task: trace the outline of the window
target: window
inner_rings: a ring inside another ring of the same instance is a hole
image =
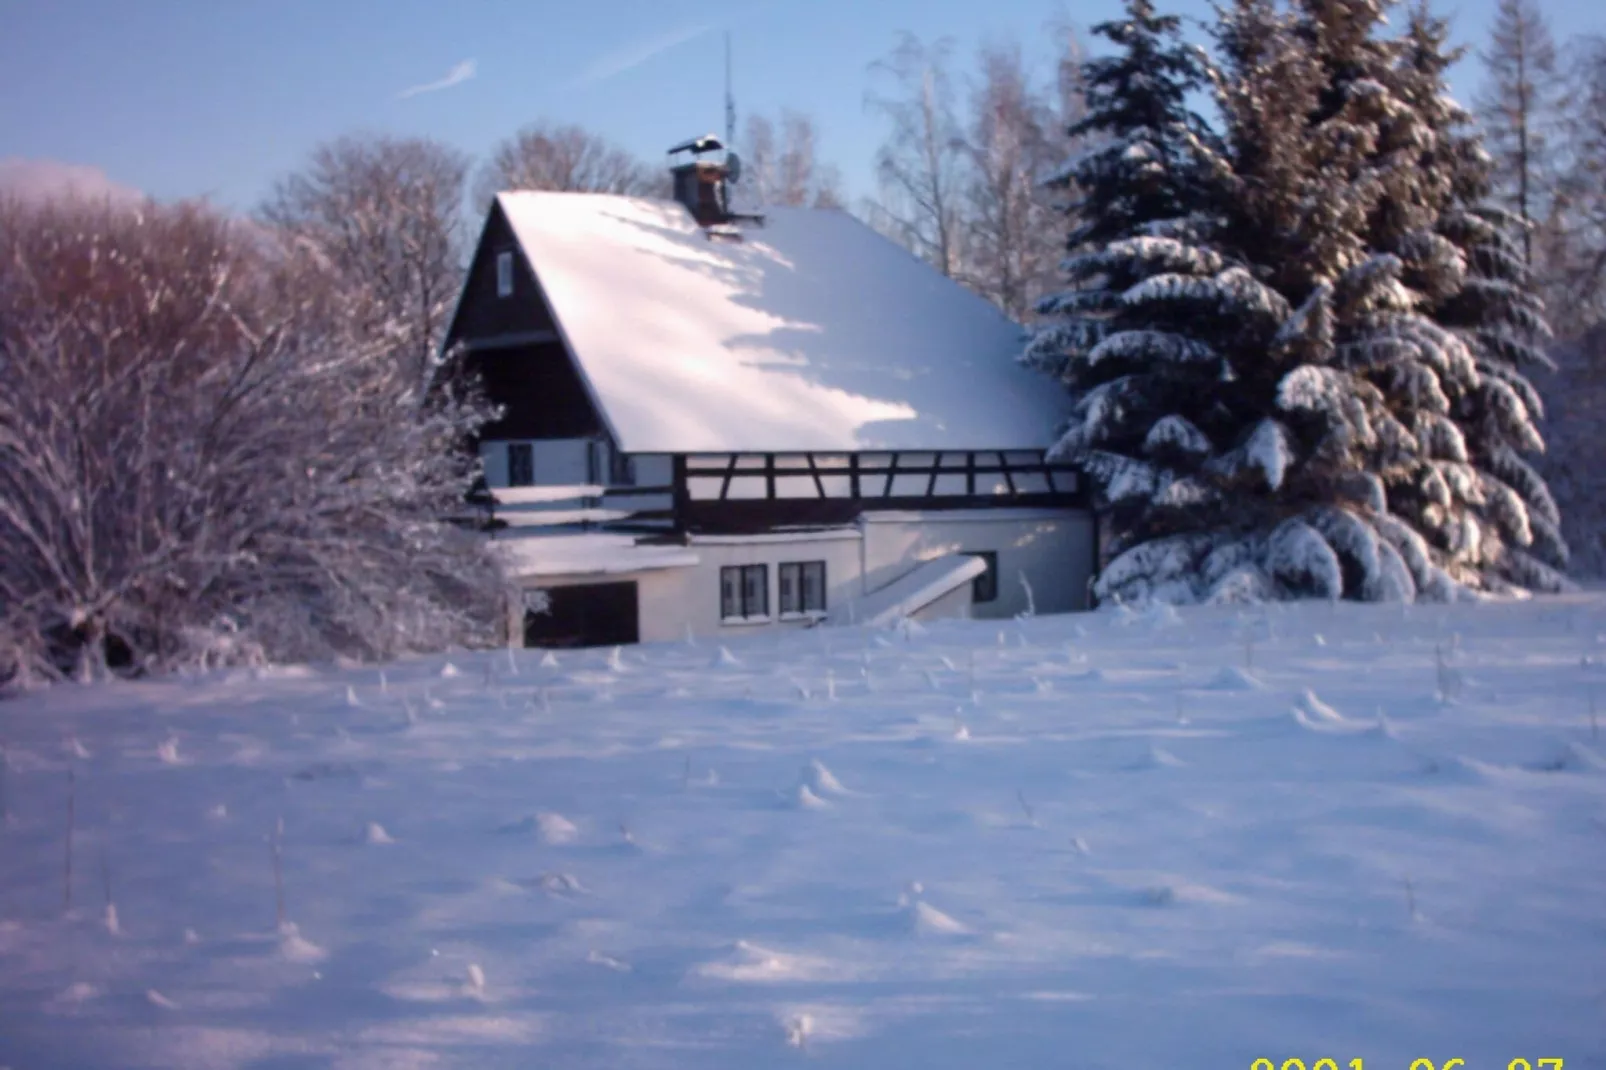
[[[768,568],[766,564],[723,567],[720,574],[721,619],[726,621],[759,620],[768,619]]]
[[[531,486],[534,482],[533,444],[529,443],[509,443],[508,448],[508,486]]]
[[[778,567],[779,600],[778,607],[782,616],[825,612],[826,604],[825,561],[781,563]]]
[[[996,551],[975,551],[967,554],[983,560],[987,569],[972,580],[972,601],[976,604],[990,603],[997,600],[999,592],[998,585],[998,560]]]
[[[513,254],[510,250],[496,253],[496,278],[497,294],[498,298],[504,298],[512,295],[514,287]]]

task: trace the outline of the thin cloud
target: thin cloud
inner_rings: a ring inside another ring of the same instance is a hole
[[[716,28],[711,24],[700,24],[680,28],[653,38],[634,41],[600,57],[587,67],[575,81],[576,87],[592,85],[608,80],[639,66],[661,54],[702,36]]]
[[[140,191],[112,180],[98,167],[49,159],[12,158],[0,158],[0,198],[11,196],[31,203],[59,198],[104,199],[114,203],[137,203],[145,197]]]
[[[440,91],[467,82],[476,76],[476,60],[468,59],[455,65],[444,78],[405,89],[398,94],[398,99],[406,99],[417,95]]]

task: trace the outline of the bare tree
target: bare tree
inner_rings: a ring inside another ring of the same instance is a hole
[[[1482,54],[1489,81],[1476,103],[1484,124],[1486,146],[1495,161],[1495,182],[1526,228],[1523,241],[1525,264],[1534,268],[1533,228],[1548,212],[1547,182],[1551,148],[1550,134],[1555,114],[1556,51],[1548,26],[1534,0],[1500,0],[1488,49]]]
[[[952,42],[944,38],[928,46],[912,34],[904,34],[890,55],[871,66],[872,78],[891,85],[887,93],[869,92],[865,104],[888,120],[891,128],[876,157],[879,198],[872,221],[951,278],[959,274],[963,263],[961,192],[965,162],[964,142],[956,114],[949,70]]]
[[[1606,578],[1606,443],[1599,430],[1606,425],[1606,322],[1599,321],[1553,348],[1558,371],[1541,382],[1545,402],[1547,453],[1536,465],[1547,481],[1561,513],[1561,530],[1572,553],[1568,572],[1575,577]]]
[[[740,143],[740,155],[742,159],[742,174],[736,186],[738,194],[755,207],[774,203],[778,151],[774,122],[767,116],[753,112],[746,117]]]
[[[498,144],[476,181],[476,200],[486,206],[498,192],[514,190],[540,190],[564,192],[585,192],[650,197],[668,197],[666,173],[660,168],[651,167],[607,140],[576,125],[559,125],[538,121]]]
[[[369,318],[320,253],[303,243],[281,244],[197,205],[118,207],[102,202],[0,207],[0,676],[100,675],[110,663],[134,670],[349,654],[378,657],[486,637],[500,584],[479,540],[441,519],[460,507],[471,464],[454,446],[484,419],[477,404],[443,395],[423,406],[414,383],[388,351],[404,333],[360,327]]]
[[[775,123],[767,116],[759,114],[748,115],[742,140],[743,178],[738,185],[760,204],[793,206],[840,207],[842,203],[840,174],[834,166],[819,162],[817,149],[818,133],[812,117],[790,110],[783,110],[778,138]]]
[[[1024,321],[1038,298],[1053,281],[1060,245],[1053,199],[1042,181],[1062,156],[1052,132],[1057,120],[1044,95],[1031,83],[1017,43],[984,46],[978,53],[979,78],[970,95],[965,147],[969,165],[962,190],[968,254],[962,279],[1016,321]]]
[[[366,298],[354,303],[369,314],[362,326],[370,332],[382,330],[396,334],[389,346],[414,382],[424,383],[435,363],[462,283],[467,240],[463,213],[467,160],[452,148],[427,139],[348,135],[315,148],[306,168],[279,181],[258,214],[262,221],[294,238],[326,260],[338,285]]]
[[[1606,321],[1606,37],[1586,37],[1575,43],[1567,80],[1567,115],[1562,127],[1564,137],[1551,218],[1543,228],[1552,317],[1563,335],[1575,337]],[[1593,340],[1594,352],[1603,350],[1598,337]],[[1606,381],[1606,368],[1595,369]]]

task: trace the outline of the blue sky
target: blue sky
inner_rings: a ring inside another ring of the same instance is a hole
[[[1038,60],[1048,59],[1046,25],[1062,14],[1083,28],[1119,11],[1116,0],[455,0],[0,0],[0,155],[99,167],[111,180],[162,197],[208,195],[229,208],[247,209],[321,139],[361,130],[431,136],[481,158],[498,139],[541,117],[584,124],[651,160],[684,136],[723,128],[723,32],[733,33],[738,108],[743,113],[792,107],[812,114],[821,128],[821,154],[841,167],[852,195],[868,193],[880,121],[863,107],[868,65],[891,49],[899,30],[955,38],[963,57],[982,41],[1018,37]],[[1559,42],[1579,33],[1606,33],[1606,14],[1597,0],[1551,0],[1544,6]],[[1462,0],[1451,12],[1458,39],[1481,45],[1495,0]],[[1476,61],[1462,64],[1454,86],[1463,98],[1476,88]],[[1170,9],[1196,17],[1207,13],[1205,0],[1177,0]]]

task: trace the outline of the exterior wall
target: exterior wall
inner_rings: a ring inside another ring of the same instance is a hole
[[[634,484],[638,486],[648,486],[665,487],[671,484],[673,477],[673,463],[670,455],[654,454],[639,454],[630,456]]]
[[[610,448],[604,439],[576,439],[526,440],[532,447],[534,470],[534,486],[578,486],[593,483],[593,475],[598,483],[607,484]],[[487,484],[492,489],[508,486],[508,441],[499,440],[481,443],[480,455]]]
[[[801,629],[811,622],[805,618],[782,620],[778,617],[778,565],[785,562],[824,561],[826,568],[827,608],[843,605],[902,576],[917,562],[964,551],[993,551],[999,556],[998,597],[994,602],[972,605],[970,583],[957,588],[914,614],[921,621],[958,617],[1008,618],[1028,608],[1021,575],[1031,584],[1037,613],[1057,613],[1087,608],[1087,581],[1090,574],[1093,532],[1091,515],[1077,511],[1000,510],[993,514],[888,514],[867,516],[857,528],[767,535],[694,537],[690,549],[699,557],[697,565],[617,574],[591,574],[527,580],[522,585],[530,588],[629,580],[637,581],[641,639],[645,642],[683,640],[688,632],[707,639],[744,634],[755,629]],[[723,623],[720,618],[720,568],[748,564],[768,565],[770,618],[764,622]]]
[[[927,622],[935,620],[956,618],[967,619],[973,616],[972,598],[972,584],[967,582],[912,614],[911,618],[918,622]]]
[[[464,367],[478,375],[489,400],[503,408],[499,416],[481,429],[480,437],[485,440],[563,439],[603,435],[605,427],[579,374],[563,345],[556,341],[539,341],[510,344],[479,344],[469,350]]]
[[[750,629],[770,627],[799,628],[808,625],[808,619],[785,621],[778,619],[778,564],[792,562],[825,561],[827,608],[850,600],[860,593],[860,536],[855,530],[822,533],[694,539],[691,547],[700,559],[698,565],[688,570],[688,585],[682,614],[690,618],[696,635],[741,634]],[[748,564],[768,564],[769,603],[772,624],[724,623],[720,620],[720,568]]]
[[[997,514],[981,511],[865,515],[865,590],[873,590],[907,572],[911,564],[956,552],[992,551],[998,554],[998,599],[973,606],[972,615],[979,619],[1012,617],[1029,607],[1020,576],[1031,584],[1036,613],[1055,613],[1086,609],[1093,550],[1092,515],[1079,510],[1001,510]]]
[[[494,207],[489,214],[472,262],[448,337],[450,341],[490,338],[501,335],[555,330],[554,320],[540,292],[533,274],[500,207]],[[506,297],[499,297],[496,288],[495,260],[498,253],[511,251],[514,255],[513,293]]]

